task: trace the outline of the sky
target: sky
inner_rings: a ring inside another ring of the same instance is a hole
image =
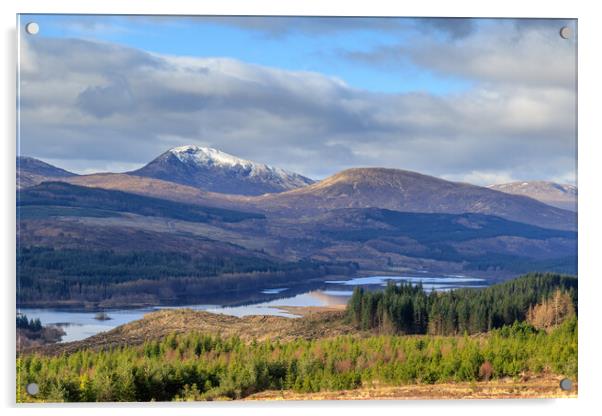
[[[137,169],[171,147],[192,144],[213,147],[243,158],[274,165],[318,180],[350,167],[386,167],[416,171],[448,179],[481,185],[528,180],[546,180],[576,184],[576,22],[571,20],[505,19],[252,17],[21,15],[19,23],[19,155],[33,156],[79,174],[106,171],[120,172]],[[23,28],[29,22],[39,23],[40,32],[29,36]],[[561,27],[570,26],[573,36],[567,40],[558,35]]]

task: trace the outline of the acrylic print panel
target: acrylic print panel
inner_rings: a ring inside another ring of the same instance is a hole
[[[576,20],[498,19],[181,16],[19,15],[17,202],[17,402],[28,402],[387,399],[576,397],[578,384],[577,353]]]

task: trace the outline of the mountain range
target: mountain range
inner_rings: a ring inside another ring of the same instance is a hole
[[[376,207],[406,212],[447,213],[478,213],[499,216],[506,219],[550,228],[576,229],[576,214],[544,202],[555,196],[540,190],[532,196],[527,192],[511,192],[511,186],[485,187],[449,181],[405,170],[376,168],[356,168],[343,171],[317,182],[304,176],[266,165],[238,158],[215,149],[192,146],[183,146],[170,149],[140,169],[123,174],[109,173],[77,176],[56,168],[57,176],[46,168],[41,172],[28,169],[28,175],[46,179],[60,179],[73,184],[119,190],[162,198],[229,208],[269,212],[275,215],[304,215],[331,209]],[[564,185],[550,186],[549,189],[556,190]]]
[[[394,273],[404,269],[509,276],[519,272],[552,270],[572,272],[576,271],[576,213],[548,205],[529,197],[397,169],[365,168],[349,169],[317,182],[298,174],[231,156],[214,149],[185,146],[169,150],[142,168],[132,172],[76,175],[36,160],[20,158],[19,218],[17,228],[21,251],[22,303],[47,298],[119,303],[117,298],[155,303],[203,291],[240,289],[258,284],[284,284],[338,274],[347,275],[366,269]],[[25,187],[23,177],[32,178]]]

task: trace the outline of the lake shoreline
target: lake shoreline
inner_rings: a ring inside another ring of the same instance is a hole
[[[259,288],[254,289],[235,290],[208,292],[194,296],[189,294],[185,297],[174,298],[156,301],[135,302],[129,301],[111,301],[105,300],[96,302],[72,300],[46,301],[17,301],[17,310],[22,309],[45,309],[61,311],[82,312],[97,312],[121,310],[132,310],[144,308],[171,307],[181,307],[196,303],[207,303],[201,299],[216,294],[222,295],[229,294],[255,294]],[[336,275],[328,275],[320,278],[309,279],[302,282],[290,282],[286,285],[288,289],[300,288],[308,285],[324,283],[328,280],[333,279],[351,279],[357,275],[348,276]],[[224,306],[238,306],[236,302],[230,305],[223,303]]]
[[[268,288],[258,288],[252,289],[206,292],[202,294],[194,295],[189,294],[185,297],[181,297],[152,301],[118,300],[110,299],[96,302],[75,300],[17,301],[17,309],[44,309],[61,311],[84,312],[97,312],[160,307],[179,307],[199,303],[206,303],[205,298],[215,295],[238,294],[255,294],[258,289],[269,289]],[[453,274],[445,274],[450,272],[402,269],[393,270],[360,270],[356,273],[349,275],[329,275],[308,279],[301,282],[297,281],[288,282],[286,286],[289,291],[313,284],[320,284],[338,280],[351,280],[358,277],[381,276],[404,276],[416,275],[416,277],[443,276],[449,277],[458,276],[483,279],[489,285],[497,283],[516,277],[511,275],[488,272],[464,271]],[[245,304],[244,302],[235,302],[230,304],[222,302],[223,306],[237,306]],[[258,303],[254,299],[247,303]],[[266,295],[265,300],[270,299]]]
[[[288,318],[298,318],[325,311],[339,311],[344,309],[356,286],[369,291],[383,290],[390,280],[396,283],[421,284],[426,293],[432,290],[447,291],[459,288],[482,288],[492,284],[492,280],[447,273],[438,274],[414,271],[394,274],[390,271],[365,271],[351,276],[330,275],[309,283],[289,285],[278,287],[268,283],[251,291],[228,292],[209,295],[199,299],[190,296],[177,302],[153,303],[131,303],[110,307],[100,307],[96,304],[87,304],[71,302],[36,303],[37,307],[20,305],[19,311],[33,319],[39,319],[44,325],[55,325],[63,329],[66,333],[59,343],[82,340],[136,320],[142,319],[144,315],[161,310],[172,310],[185,309],[206,311],[212,314],[219,314],[239,317],[250,316],[276,316]],[[97,320],[98,313],[105,313],[109,320]]]

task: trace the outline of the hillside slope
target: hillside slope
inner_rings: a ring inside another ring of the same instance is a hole
[[[58,180],[73,177],[77,175],[63,169],[59,168],[35,158],[23,156],[19,156],[16,160],[17,165],[16,170],[16,181],[17,189],[24,188],[37,185],[44,181],[53,180]]]
[[[528,197],[508,194],[490,189],[464,183],[452,182],[414,172],[394,169],[372,168],[357,168],[343,171],[312,185],[299,189],[283,193],[258,197],[255,204],[269,212],[293,212],[301,214],[341,208],[363,208],[374,207],[406,212],[441,213],[477,213],[498,216],[507,219],[548,228],[565,229],[572,230],[576,229],[576,217],[574,213],[547,205]]]

